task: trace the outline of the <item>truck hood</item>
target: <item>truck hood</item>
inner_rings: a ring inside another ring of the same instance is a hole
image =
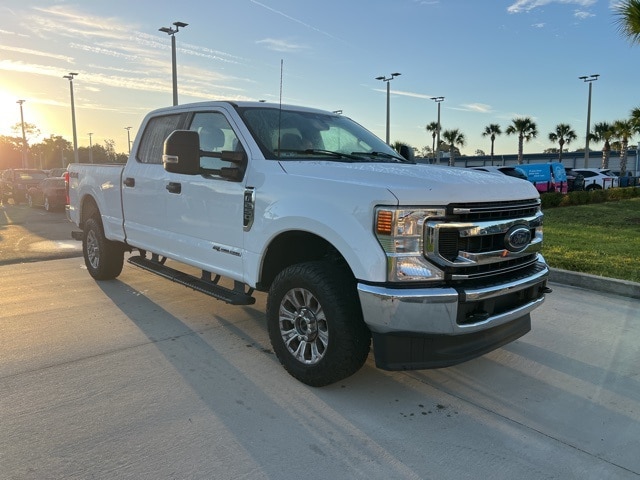
[[[287,174],[309,178],[322,182],[347,184],[356,189],[358,184],[364,187],[385,189],[393,194],[401,205],[417,205],[518,200],[538,197],[538,191],[530,182],[505,175],[461,168],[418,164],[376,163],[349,163],[318,161],[280,161],[281,166]]]

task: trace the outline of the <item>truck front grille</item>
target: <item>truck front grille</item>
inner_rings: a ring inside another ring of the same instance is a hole
[[[472,204],[457,204],[448,206],[446,218],[425,222],[424,244],[426,257],[444,271],[450,280],[476,279],[514,271],[531,266],[535,262],[542,243],[542,215],[538,198],[524,201]],[[521,242],[523,238],[529,241],[516,245],[514,239]]]

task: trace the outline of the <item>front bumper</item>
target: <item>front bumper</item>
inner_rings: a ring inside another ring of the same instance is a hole
[[[392,370],[442,367],[457,364],[491,351],[527,333],[530,329],[530,312],[543,303],[549,271],[545,263],[541,261],[531,273],[521,278],[509,278],[491,285],[472,288],[463,287],[404,289],[358,284],[358,291],[365,321],[372,332],[377,367]]]

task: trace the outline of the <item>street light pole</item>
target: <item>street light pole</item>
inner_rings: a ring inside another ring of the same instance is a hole
[[[175,35],[181,27],[185,27],[189,24],[182,22],[178,22],[172,22],[175,28],[169,27],[162,27],[158,30],[165,33],[171,36],[172,62],[172,74],[173,96],[173,106],[178,105],[177,77],[176,54],[176,46]]]
[[[441,96],[437,97],[431,97],[431,99],[437,103],[437,135],[436,152],[434,152],[434,156],[435,156],[439,165],[440,161],[440,137],[441,129],[440,104],[444,99],[446,97]]]
[[[23,104],[26,100],[18,100],[17,102],[20,106],[21,129],[22,131],[22,168],[28,168],[27,161],[27,145],[25,131],[23,111]]]
[[[589,76],[582,76],[578,78],[589,84],[588,95],[587,121],[586,130],[585,150],[584,155],[584,168],[588,168],[589,153],[590,129],[591,101],[592,91],[592,82],[596,81],[600,75],[598,74],[594,74]]]
[[[89,133],[88,134],[90,143],[89,158],[90,163],[93,163],[92,146],[92,137],[93,133],[91,132]]]
[[[125,130],[127,130],[127,134],[128,150],[129,155],[131,152],[131,147],[130,134],[130,130],[132,127],[128,126],[130,127],[125,127]]]
[[[380,80],[386,83],[386,143],[390,145],[390,83],[388,83],[396,77],[401,75],[401,73],[391,73],[390,77],[383,76],[375,77],[376,80]]]
[[[74,162],[79,163],[77,143],[77,139],[76,122],[75,115],[74,96],[73,81],[74,77],[78,75],[78,73],[71,72],[67,75],[63,76],[63,78],[69,79],[70,89],[71,108],[72,120],[73,139],[74,155]]]

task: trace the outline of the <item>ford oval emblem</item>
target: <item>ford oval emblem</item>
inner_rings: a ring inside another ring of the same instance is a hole
[[[514,226],[506,233],[505,238],[505,245],[506,249],[512,252],[519,252],[525,249],[529,244],[531,240],[531,233],[529,229],[523,226]]]

